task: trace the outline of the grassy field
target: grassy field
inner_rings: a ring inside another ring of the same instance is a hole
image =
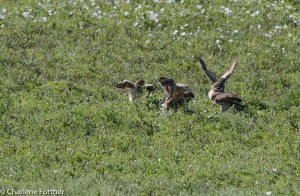
[[[256,0],[217,0],[213,1],[179,0],[125,1],[103,0],[0,0],[0,162],[0,191],[15,190],[64,190],[65,195],[300,195],[300,29],[300,2],[295,0],[282,0],[271,2]],[[220,114],[220,108],[212,103],[207,96],[211,84],[195,59],[202,56],[208,66],[220,76],[236,57],[240,61],[233,75],[228,81],[226,90],[237,94],[243,98],[248,110],[236,114],[230,111]],[[177,82],[188,83],[195,96],[194,101],[176,110],[172,109],[162,115],[159,108],[165,96],[158,83],[160,76],[173,77]],[[129,105],[127,93],[114,88],[114,83],[127,79],[134,81],[139,78],[157,85],[158,91],[151,97],[144,95]]]

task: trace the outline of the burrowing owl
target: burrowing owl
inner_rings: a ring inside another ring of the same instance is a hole
[[[131,102],[135,99],[138,94],[142,94],[143,92],[143,87],[150,93],[154,91],[155,91],[155,86],[151,84],[145,84],[145,81],[141,79],[139,79],[134,83],[128,80],[124,80],[123,82],[120,82],[115,85],[116,88],[122,89],[126,89],[128,90],[129,100]]]
[[[171,78],[161,77],[159,80],[161,86],[164,90],[167,96],[164,103],[162,105],[163,108],[167,109],[173,106],[174,105],[179,106],[177,105],[181,105],[185,102],[190,101],[193,97],[194,99],[194,94],[190,91],[187,89],[187,85],[179,83],[177,83]]]
[[[213,84],[210,91],[209,90],[208,96],[213,102],[221,106],[221,112],[223,112],[230,108],[231,108],[236,111],[241,111],[246,107],[241,103],[242,101],[243,100],[236,95],[232,93],[226,93],[224,92],[225,88],[225,83],[228,78],[232,75],[235,68],[237,64],[237,60],[234,61],[229,69],[224,73],[220,79],[217,79],[216,75],[215,74],[208,70],[204,62],[201,58],[197,58],[200,63],[207,76],[209,77]]]

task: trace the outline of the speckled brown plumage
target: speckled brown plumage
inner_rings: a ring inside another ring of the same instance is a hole
[[[161,77],[159,80],[161,86],[164,90],[167,96],[164,103],[162,105],[163,108],[167,109],[173,106],[176,106],[184,104],[184,103],[190,101],[193,97],[194,99],[194,94],[190,91],[187,89],[187,85],[179,83],[177,83],[171,78]]]
[[[241,111],[246,107],[241,103],[242,101],[243,100],[236,95],[232,93],[226,93],[224,92],[225,88],[225,84],[228,78],[232,75],[235,68],[237,64],[237,60],[234,61],[231,65],[229,69],[222,75],[220,79],[217,79],[216,75],[212,72],[207,69],[206,65],[202,59],[198,57],[198,60],[207,76],[209,77],[213,84],[208,94],[209,98],[215,103],[221,106],[221,111],[223,112],[231,108],[236,111]]]
[[[142,79],[137,80],[135,83],[134,83],[126,79],[122,81],[124,82],[120,82],[116,84],[115,85],[116,88],[121,89],[128,90],[129,101],[131,102],[135,99],[138,94],[142,94],[143,92],[143,88],[144,88],[150,93],[152,93],[156,89],[154,85],[150,84],[145,84],[145,81]]]

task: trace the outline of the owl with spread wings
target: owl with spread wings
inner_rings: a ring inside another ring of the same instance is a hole
[[[137,80],[135,83],[134,83],[126,79],[122,81],[124,82],[120,82],[116,84],[115,85],[116,88],[121,89],[128,90],[129,101],[131,102],[136,98],[138,94],[142,94],[144,89],[150,93],[151,93],[156,90],[155,86],[151,84],[145,84],[145,81],[142,79]]]
[[[218,79],[214,73],[208,70],[206,65],[202,59],[198,57],[198,60],[207,76],[209,77],[213,84],[210,91],[209,90],[208,96],[214,103],[220,105],[221,107],[221,112],[223,112],[229,109],[230,108],[234,110],[235,111],[240,111],[244,110],[245,106],[241,103],[242,99],[236,95],[232,93],[228,93],[224,92],[225,88],[225,84],[227,80],[233,73],[238,61],[236,60],[232,63],[229,69]]]

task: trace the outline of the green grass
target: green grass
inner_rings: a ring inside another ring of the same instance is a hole
[[[265,195],[268,191],[273,195],[300,195],[300,65],[299,51],[300,47],[300,2],[289,0],[270,3],[256,1],[164,1],[130,1],[28,0],[20,1],[0,0],[0,156],[0,190],[49,189],[65,190],[66,195]],[[240,60],[234,74],[228,81],[226,89],[241,96],[247,106],[247,111],[236,114],[230,111],[220,114],[220,108],[212,104],[207,95],[211,83],[194,58],[201,55],[210,69],[221,75],[236,57]],[[189,84],[196,96],[194,101],[183,107],[161,114],[159,107],[165,96],[158,84],[159,76],[173,77],[175,81]],[[124,79],[135,80],[142,77],[148,83],[155,83],[159,90],[151,97],[144,95],[129,105],[127,94],[114,88],[114,84]]]

